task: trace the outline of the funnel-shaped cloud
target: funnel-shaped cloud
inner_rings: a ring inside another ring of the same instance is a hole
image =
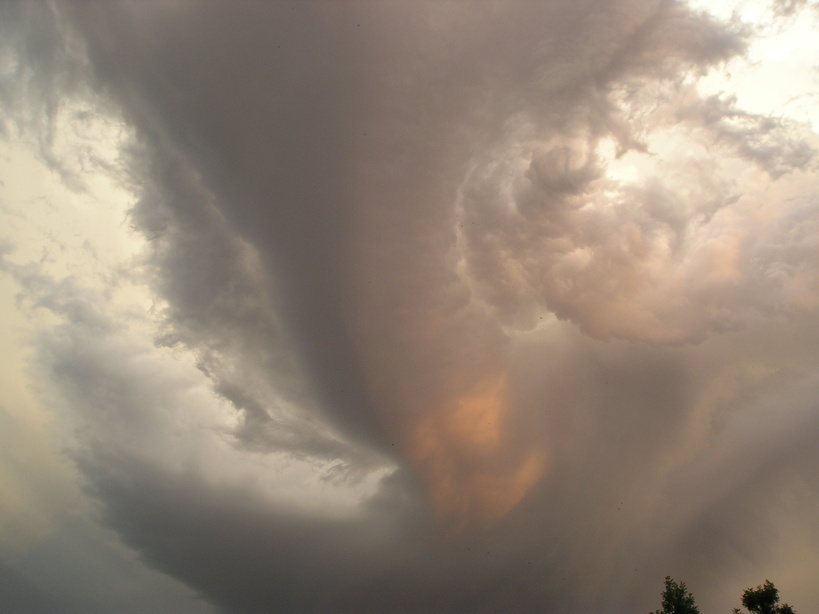
[[[792,599],[817,597],[776,549],[798,542],[795,530],[761,541],[771,527],[811,525],[800,509],[815,509],[818,420],[815,403],[819,306],[816,135],[796,120],[744,109],[733,95],[705,93],[702,79],[743,58],[755,38],[743,23],[722,23],[681,1],[556,1],[546,3],[378,2],[324,3],[60,3],[4,9],[29,37],[11,37],[1,95],[19,130],[40,135],[41,159],[76,196],[92,192],[91,167],[132,196],[121,232],[139,245],[127,259],[76,257],[103,273],[69,276],[10,247],[0,263],[27,305],[44,312],[32,362],[49,404],[66,420],[71,460],[106,525],[149,567],[184,583],[214,607],[234,612],[631,611],[653,607],[665,574],[684,578],[706,609],[768,576]],[[95,115],[113,118],[121,139],[108,157],[64,133]],[[807,7],[779,2],[766,14],[782,21]],[[87,244],[68,253],[93,252],[95,227],[86,227]],[[796,554],[806,565],[817,564],[815,552],[804,545]]]

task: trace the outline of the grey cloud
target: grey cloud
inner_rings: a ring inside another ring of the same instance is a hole
[[[790,17],[797,13],[806,6],[810,6],[808,0],[773,0],[772,4],[775,14],[784,17]],[[814,9],[816,6],[814,3]]]
[[[0,604],[7,611],[22,614],[35,614],[43,612],[60,610],[70,614],[78,611],[72,609],[45,589],[39,587],[13,567],[0,563]]]
[[[66,404],[80,408],[97,443],[80,451],[79,463],[94,493],[106,503],[108,522],[159,569],[179,578],[231,611],[318,611],[340,605],[359,611],[395,610],[496,611],[511,607],[570,607],[589,612],[606,604],[652,603],[655,587],[641,584],[659,564],[695,575],[693,562],[682,564],[647,547],[638,537],[647,535],[679,556],[695,538],[737,553],[753,545],[753,538],[727,530],[716,536],[707,531],[711,512],[722,518],[718,504],[726,498],[748,506],[771,487],[767,479],[739,494],[739,478],[704,489],[702,481],[714,482],[693,465],[688,485],[668,487],[669,501],[657,512],[652,493],[663,468],[662,457],[684,428],[710,364],[698,365],[714,348],[689,355],[690,365],[672,349],[662,354],[649,347],[598,346],[567,328],[564,348],[547,339],[545,347],[521,351],[520,381],[513,384],[527,433],[556,449],[550,476],[511,517],[488,534],[441,540],[419,498],[418,485],[394,475],[373,503],[372,512],[344,522],[291,514],[271,506],[245,487],[215,484],[194,465],[181,473],[162,464],[162,436],[151,434],[149,427],[176,430],[167,414],[186,402],[178,394],[152,408],[134,386],[149,384],[161,400],[172,381],[157,373],[146,378],[138,361],[111,353],[128,349],[75,324],[70,346],[58,336],[48,347]],[[724,431],[743,447],[765,436],[770,452],[784,446],[810,463],[814,416],[797,407],[810,398],[811,385],[793,403],[780,394],[799,377],[770,382],[771,397],[796,408],[807,421],[781,425],[775,445],[767,429],[750,438],[732,428]],[[627,557],[635,571],[616,575],[624,587],[644,587],[613,598],[607,583],[608,556]],[[718,462],[703,460],[704,469],[729,477],[738,466],[759,478],[741,446],[737,457],[730,451]],[[790,434],[800,430],[809,443],[796,448]],[[709,359],[715,364],[736,350],[728,346]],[[770,472],[773,457],[755,459],[760,469]],[[765,407],[759,414],[762,429],[772,417]],[[780,466],[790,474],[794,464],[782,457]],[[702,563],[703,551],[694,551],[689,560]],[[685,516],[689,496],[695,513]],[[761,356],[771,351],[762,344],[756,352]],[[683,533],[675,547],[675,529]]]
[[[273,508],[242,478],[223,477],[218,488],[211,481],[215,476],[203,466],[214,447],[223,437],[215,424],[208,425],[193,373],[152,358],[148,346],[116,328],[99,324],[110,316],[85,317],[99,298],[75,287],[70,299],[59,298],[67,290],[59,287],[50,290],[57,298],[36,303],[67,319],[65,326],[39,340],[39,377],[53,386],[44,393],[75,433],[66,437],[75,463],[84,475],[87,490],[105,502],[111,526],[146,555],[171,558],[157,561],[156,568],[172,573],[218,602],[222,591],[230,592],[245,585],[237,576],[251,574],[247,585],[254,589],[229,608],[247,612],[269,607],[313,611],[325,604],[305,584],[316,570],[330,570],[327,554],[337,568],[355,558],[349,573],[368,576],[387,559],[382,555],[371,564],[361,562],[365,552],[357,542],[377,539],[372,522],[319,520],[311,524],[302,514]],[[283,548],[289,552],[278,571],[265,564],[263,572],[253,560]],[[277,447],[278,455],[293,451],[310,456],[316,452],[310,445],[312,434],[307,431],[295,445]],[[357,468],[332,466],[325,474],[325,480],[348,482]],[[204,544],[202,552],[191,549],[180,559],[179,547],[187,534]],[[359,473],[373,467],[372,459],[359,453]],[[261,588],[260,581],[273,573],[279,583]],[[253,533],[263,525],[272,533],[267,540]],[[343,445],[332,458],[344,462]],[[217,534],[234,544],[205,538]],[[201,565],[203,552],[215,565]],[[333,546],[325,538],[340,539],[342,545]],[[397,507],[390,505],[390,518],[396,518]],[[258,453],[243,452],[247,462]],[[187,500],[181,507],[175,499],[181,495]],[[251,540],[257,553],[248,557]],[[343,584],[331,591],[335,600]],[[25,291],[35,293],[33,285],[28,283]],[[177,508],[177,512],[168,516],[168,507]],[[293,558],[299,555],[307,570]],[[188,528],[180,535],[180,521]],[[74,307],[85,301],[85,310]],[[270,452],[268,441],[261,451]],[[295,576],[281,570],[296,570]],[[90,600],[87,607],[99,607]],[[315,546],[305,548],[314,538]],[[208,576],[216,572],[218,581]]]
[[[74,457],[112,528],[154,568],[181,580],[227,611],[628,611],[652,608],[664,574],[691,573],[709,605],[738,571],[743,551],[769,562],[771,544],[752,545],[758,527],[788,516],[768,503],[734,521],[729,503],[748,509],[784,474],[809,475],[817,425],[808,396],[816,358],[810,344],[815,296],[812,152],[790,136],[785,123],[752,116],[723,101],[692,99],[685,80],[744,51],[742,35],[676,2],[451,3],[266,3],[58,4],[57,19],[65,18],[86,42],[95,75],[89,82],[112,97],[137,136],[126,163],[138,199],[129,219],[150,246],[138,265],[161,300],[159,337],[137,341],[101,297],[32,273],[16,273],[29,293],[66,320],[54,335],[40,338],[42,378],[54,384],[62,411],[81,428]],[[352,488],[380,475],[367,499],[344,509],[304,512],[286,467],[302,459],[315,463],[329,488]],[[192,350],[213,392],[242,416],[238,427],[200,427],[209,402],[195,373],[154,358],[155,344]],[[689,150],[658,163],[648,177],[631,182],[616,175],[617,164],[654,159],[651,136],[684,126]],[[755,168],[767,168],[776,208],[746,189],[730,170]],[[704,141],[730,149],[732,169],[715,168]],[[216,445],[231,461],[227,477],[208,461]],[[774,224],[760,224],[754,211],[769,212]],[[269,479],[249,470],[269,462]],[[815,502],[815,488],[797,496]],[[792,413],[780,420],[777,401]]]
[[[118,529],[126,540],[141,550],[156,567],[183,580],[229,611],[244,612],[282,611],[297,612],[347,608],[357,611],[377,611],[382,608],[412,611],[418,608],[418,601],[428,598],[417,588],[425,583],[432,586],[436,584],[432,570],[422,573],[411,588],[398,578],[405,578],[406,558],[413,556],[418,546],[408,542],[406,536],[383,521],[385,511],[359,519],[337,521],[288,514],[267,508],[238,490],[226,498],[224,491],[190,476],[183,479],[161,474],[151,467],[135,465],[133,459],[106,458],[106,463],[95,462],[87,469],[98,495],[107,502],[111,525]],[[398,510],[393,502],[388,513],[394,518]],[[141,492],[153,492],[152,498],[145,498]],[[315,584],[316,577],[322,579],[320,586]]]
[[[556,576],[568,575],[561,597],[578,609],[628,611],[638,602],[650,609],[665,573],[690,579],[702,609],[719,609],[725,585],[734,581],[739,585],[770,558],[776,540],[772,533],[782,529],[781,503],[808,486],[816,465],[815,444],[816,433],[815,380],[810,367],[795,358],[807,348],[814,326],[779,327],[762,335],[744,334],[699,346],[661,352],[615,341],[605,345],[564,341],[572,349],[539,366],[534,360],[543,356],[533,348],[520,356],[528,371],[541,373],[541,389],[532,388],[537,378],[520,376],[530,389],[525,395],[540,407],[540,419],[549,419],[543,435],[562,450],[556,462],[570,464],[572,470],[559,466],[521,508],[537,527],[561,526],[561,534],[546,532],[548,543],[531,548],[542,555],[553,550],[562,564],[549,566]],[[608,552],[618,563],[595,569],[593,560],[580,552]],[[764,364],[771,374],[760,380],[751,373]],[[715,407],[709,393],[719,381],[721,392]],[[782,351],[790,354],[790,367],[782,368]],[[536,529],[520,528],[526,536],[541,535]],[[745,348],[743,359],[736,360],[737,347]],[[644,581],[656,573],[654,584]],[[605,462],[617,457],[616,466]]]
[[[814,163],[816,151],[806,139],[802,127],[791,121],[742,111],[736,107],[736,101],[717,96],[711,96],[681,109],[678,114],[681,120],[700,124],[712,134],[716,146],[726,146],[734,150],[741,156],[757,164],[774,178],[796,170],[805,170],[815,167]]]
[[[23,2],[2,6],[3,41],[0,51],[5,66],[0,77],[0,102],[5,112],[0,127],[1,135],[23,134],[36,139],[36,147],[41,158],[62,180],[67,187],[76,190],[84,189],[82,172],[78,172],[75,160],[65,160],[55,149],[55,115],[61,110],[71,113],[77,129],[74,136],[81,140],[85,137],[82,128],[84,123],[83,109],[64,109],[63,101],[69,96],[81,93],[87,71],[87,61],[82,42],[71,30],[66,28],[61,12],[49,3]],[[91,151],[78,149],[84,163],[99,163]]]
[[[810,171],[815,150],[800,138],[797,146],[773,136],[763,152],[748,135],[737,136],[743,147],[730,171],[714,163],[712,153],[698,153],[696,140],[680,146],[693,148],[690,154],[675,155],[640,183],[630,183],[606,174],[598,138],[564,138],[563,143],[536,146],[512,159],[492,160],[473,170],[461,192],[460,214],[466,270],[482,296],[507,322],[526,329],[547,311],[572,321],[594,336],[640,339],[658,343],[676,343],[700,340],[714,330],[729,330],[747,326],[771,316],[796,315],[801,309],[794,301],[796,291],[804,308],[813,303],[807,252],[813,225],[798,213],[815,206],[802,197],[777,207],[767,204],[765,194],[741,185],[733,173],[751,176],[754,171],[741,163],[743,157],[765,166],[776,179],[784,172]],[[760,228],[753,222],[756,209],[769,206],[777,225]],[[637,152],[630,155],[649,160],[652,152]],[[799,239],[791,235],[798,226]]]
[[[216,391],[243,413],[244,424],[233,433],[238,439],[258,449],[284,449],[334,458],[352,452],[340,440],[329,433],[322,434],[304,415],[317,409],[317,401],[305,385],[303,367],[296,358],[292,342],[276,312],[275,283],[266,273],[258,251],[236,236],[229,223],[214,205],[214,197],[179,156],[171,152],[147,152],[134,148],[134,182],[149,176],[152,182],[140,187],[141,198],[129,215],[134,227],[149,238],[149,248],[142,265],[168,305],[162,309],[163,331],[158,339],[159,344],[171,346],[178,344],[195,351],[199,368],[212,380]]]

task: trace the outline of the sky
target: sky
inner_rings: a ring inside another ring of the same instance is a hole
[[[799,613],[819,602],[819,199],[819,5],[809,0],[650,0],[250,2],[18,0],[0,6],[0,610],[22,614],[66,613],[491,612],[633,614],[658,608],[665,575],[686,583],[703,612],[730,612],[745,589],[770,579]]]

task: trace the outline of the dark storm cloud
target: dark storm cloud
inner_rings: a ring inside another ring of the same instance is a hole
[[[215,191],[221,209],[272,269],[293,334],[335,414],[353,430],[386,417],[370,406],[396,401],[371,397],[378,389],[410,382],[413,396],[448,386],[434,375],[459,368],[460,355],[496,354],[499,341],[490,323],[468,301],[468,289],[453,274],[453,200],[473,151],[495,145],[511,120],[531,123],[530,132],[558,136],[591,130],[594,139],[618,121],[607,95],[616,81],[653,77],[722,59],[741,45],[721,28],[671,2],[598,6],[520,5],[513,11],[494,5],[475,12],[453,3],[414,11],[409,5],[244,5],[228,10],[216,5],[171,5],[149,10],[115,5],[78,9],[102,76],[120,88],[140,123],[164,133],[205,171],[203,180]],[[431,318],[445,323],[449,330],[430,332]],[[378,379],[365,391],[360,386],[367,379]],[[470,372],[495,366],[466,365]],[[621,147],[631,146],[626,133]]]
[[[149,245],[140,265],[158,298],[159,346],[190,349],[213,391],[240,416],[238,426],[219,430],[199,422],[215,402],[204,397],[196,373],[153,355],[154,345],[125,332],[127,318],[107,312],[105,298],[20,268],[12,271],[34,302],[63,318],[55,334],[41,338],[38,363],[80,429],[75,458],[112,527],[155,568],[178,578],[227,611],[629,611],[651,607],[664,574],[686,573],[703,587],[703,603],[717,603],[718,575],[734,581],[744,551],[764,560],[771,549],[754,538],[781,510],[758,503],[784,476],[803,481],[816,467],[815,367],[816,239],[813,151],[788,123],[744,112],[725,98],[700,98],[688,81],[745,50],[742,35],[673,1],[545,2],[541,3],[73,3],[31,20],[50,22],[49,46],[76,31],[87,46],[97,88],[117,103],[137,135],[128,155],[128,180],[139,198],[128,219]],[[357,506],[303,505],[289,463],[312,462],[330,488],[381,480]],[[626,164],[645,165],[669,157],[632,182],[616,174]],[[680,146],[673,152],[655,151],[658,132]],[[746,187],[760,166],[768,172],[765,187]],[[29,60],[45,75],[59,71],[35,54]],[[815,503],[815,488],[804,486],[803,499]]]
[[[338,439],[308,423],[303,416],[305,409],[316,409],[317,402],[306,388],[301,367],[292,350],[293,343],[277,316],[272,297],[272,281],[266,273],[257,250],[237,236],[214,204],[213,195],[200,182],[191,168],[175,152],[148,150],[138,147],[132,151],[134,183],[150,177],[150,182],[140,184],[141,198],[131,212],[130,222],[150,240],[143,264],[167,303],[162,311],[165,327],[158,339],[161,345],[174,346],[178,344],[195,350],[198,367],[213,380],[216,391],[243,413],[244,423],[235,433],[239,440],[254,448],[285,450],[337,460],[350,452]],[[302,418],[287,411],[286,405],[299,407]]]

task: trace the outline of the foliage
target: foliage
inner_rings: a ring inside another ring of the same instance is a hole
[[[688,592],[685,583],[677,583],[668,575],[665,579],[665,588],[662,595],[662,602],[663,608],[650,614],[700,614],[695,602],[692,594]]]
[[[754,588],[749,588],[744,591],[742,598],[742,604],[750,612],[754,614],[795,614],[793,608],[787,604],[780,604],[778,589],[767,579],[764,584]],[[741,610],[734,608],[734,614],[741,614]]]
[[[742,604],[751,614],[795,614],[794,610],[790,605],[780,602],[778,589],[767,579],[765,583],[755,588],[749,588],[745,590],[741,598]],[[662,594],[662,609],[649,614],[699,614],[699,610],[695,603],[693,596],[687,589],[685,583],[677,583],[669,575],[665,579],[665,588]],[[734,607],[733,614],[743,614],[740,609]]]

